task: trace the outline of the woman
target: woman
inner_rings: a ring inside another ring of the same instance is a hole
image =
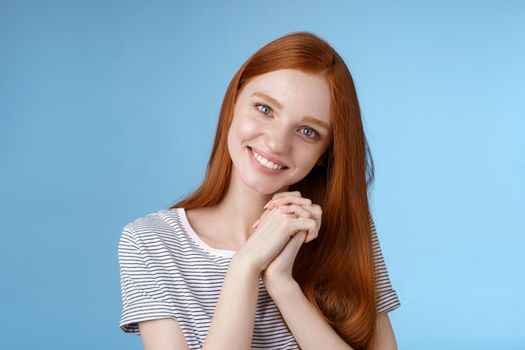
[[[278,38],[263,47],[247,60],[232,79],[225,95],[205,180],[193,194],[169,208],[147,215],[125,226],[119,244],[123,309],[120,326],[125,332],[140,333],[146,349],[246,349],[251,348],[300,349],[396,349],[396,343],[387,313],[401,305],[387,275],[369,208],[367,188],[373,178],[373,165],[370,158],[352,78],[343,60],[328,43],[311,33],[297,32]]]

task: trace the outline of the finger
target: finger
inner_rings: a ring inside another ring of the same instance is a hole
[[[290,192],[279,192],[274,194],[272,198],[272,200],[281,198],[289,196],[296,197],[301,197],[301,193],[298,191],[292,191]]]
[[[287,213],[293,213],[299,216],[307,218],[311,218],[315,219],[319,227],[321,223],[322,213],[320,206],[316,205],[310,206],[301,206],[293,204],[285,205],[277,207],[279,208]]]
[[[321,226],[321,215],[319,211],[318,211],[316,207],[305,208],[300,206],[290,205],[291,206],[278,207],[283,211],[287,213],[291,213],[297,217],[302,217],[308,219],[314,219],[316,224],[314,229],[309,231],[305,240],[305,243],[307,243],[316,238],[317,238],[320,226]]]
[[[288,241],[279,254],[278,257],[284,261],[291,261],[291,262],[295,261],[296,256],[302,245],[306,236],[306,231],[299,231],[291,238]]]
[[[268,215],[270,210],[263,210],[263,211],[259,217],[255,222],[252,227],[252,228],[256,228],[262,219]]]
[[[267,206],[274,200],[286,197],[301,197],[301,195],[299,191],[294,191],[292,192],[279,192],[273,195],[271,200],[267,202],[265,206],[264,205],[264,209],[267,209]]]
[[[308,218],[300,217],[293,220],[292,221],[292,225],[293,230],[291,231],[295,231],[294,234],[300,231],[307,231],[307,238],[310,234],[311,235],[315,236],[317,233],[317,224],[315,220],[310,218]]]
[[[257,220],[253,225],[252,228],[256,228],[264,218],[270,214],[273,209],[274,208],[268,208],[268,209],[263,211],[259,218]]]
[[[299,216],[309,218],[313,217],[313,213],[308,210],[304,207],[299,205],[293,204],[289,204],[291,205],[282,205],[277,208],[279,208],[284,211],[288,213],[293,213]]]
[[[285,249],[288,248],[292,251],[290,253],[292,257],[295,257],[303,243],[305,243],[305,239],[307,235],[307,231],[299,231],[293,236],[287,244],[290,247],[285,247]]]
[[[266,208],[267,209],[271,209],[271,208],[283,205],[291,204],[295,204],[305,206],[310,206],[312,205],[312,201],[308,198],[300,197],[287,196],[282,198],[276,199],[269,202]]]
[[[294,254],[293,255],[294,257],[300,247],[304,242],[307,235],[307,231],[299,231],[292,237],[290,239],[284,249],[291,249]]]
[[[299,231],[293,238],[298,240],[301,244],[304,243],[305,239],[307,235],[307,231]]]

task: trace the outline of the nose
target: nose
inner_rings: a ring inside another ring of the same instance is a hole
[[[291,141],[292,137],[287,128],[283,125],[278,126],[274,124],[274,127],[267,130],[265,140],[265,145],[268,151],[273,153],[277,155],[282,154],[289,152],[291,145]]]

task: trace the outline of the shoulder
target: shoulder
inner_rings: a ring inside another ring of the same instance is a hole
[[[120,243],[128,242],[134,245],[138,248],[145,245],[149,245],[171,240],[175,237],[180,230],[181,224],[179,215],[177,209],[162,209],[137,218],[125,224],[121,232],[120,239]]]

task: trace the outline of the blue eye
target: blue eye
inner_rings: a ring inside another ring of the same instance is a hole
[[[307,134],[306,133],[302,133],[305,135],[311,138],[315,138],[319,136],[319,133],[315,130],[311,128],[310,128],[306,127],[308,128],[304,128],[301,130],[306,130],[311,132]]]
[[[258,110],[262,113],[266,115],[271,115],[269,114],[272,110],[271,107],[268,106],[264,104],[256,103],[255,105]],[[265,112],[266,109],[269,112]],[[258,107],[262,107],[262,111],[261,108]]]
[[[263,113],[265,115],[269,115],[273,112],[272,108],[265,104],[261,103],[255,103],[255,106],[259,112]],[[321,136],[320,135],[316,130],[309,127],[305,127],[300,129],[308,131],[306,133],[302,132],[302,134],[312,139],[318,138]]]

